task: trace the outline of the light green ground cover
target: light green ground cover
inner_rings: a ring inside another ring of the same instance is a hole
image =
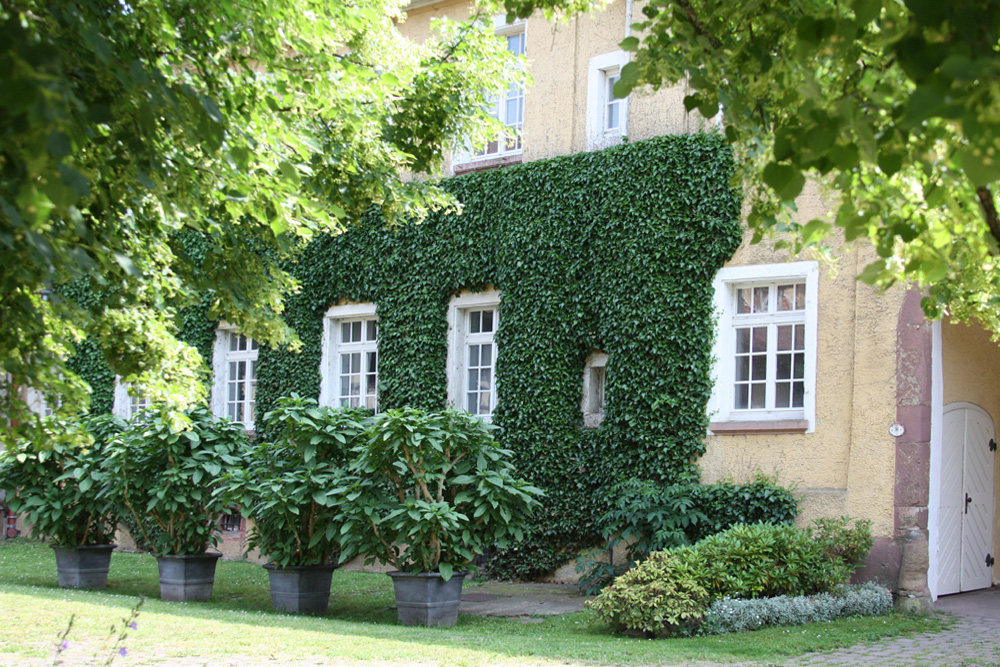
[[[69,638],[71,648],[63,656],[67,665],[104,664],[91,657],[105,646],[111,625],[124,618],[142,595],[149,596],[126,643],[129,654],[114,663],[124,665],[394,665],[673,665],[694,661],[719,662],[770,661],[810,651],[824,650],[906,633],[940,629],[942,620],[898,614],[883,618],[848,619],[792,628],[776,628],[740,635],[650,641],[615,636],[589,612],[536,619],[532,621],[461,616],[457,628],[406,628],[396,624],[389,578],[384,575],[337,571],[334,576],[330,611],[325,618],[305,618],[275,613],[270,609],[266,573],[258,564],[220,562],[212,601],[205,603],[176,603],[159,601],[155,560],[151,556],[115,553],[106,592],[70,591],[57,588],[52,550],[37,541],[16,540],[0,543],[0,609],[4,609],[0,637],[0,665],[50,665],[57,639],[73,614],[76,619]]]

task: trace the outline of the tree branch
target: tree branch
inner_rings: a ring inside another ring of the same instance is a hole
[[[985,221],[995,241],[1000,245],[1000,218],[991,192],[987,186],[981,186],[976,191],[980,205],[983,210]]]
[[[675,0],[677,6],[684,10],[687,15],[688,19],[692,26],[698,34],[706,38],[714,49],[720,49],[723,43],[717,38],[711,34],[697,16],[693,8],[688,0]]]

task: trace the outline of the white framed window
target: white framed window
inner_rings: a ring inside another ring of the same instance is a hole
[[[606,369],[609,355],[596,350],[589,355],[584,367],[583,388],[583,395],[581,406],[585,428],[595,428],[601,424],[604,418],[606,403],[605,395],[606,377]]]
[[[132,384],[120,382],[120,378],[116,377],[115,382],[112,413],[126,420],[130,420],[143,410],[150,406],[150,401],[136,388]]]
[[[62,404],[62,397],[57,397],[54,405],[50,405],[41,392],[32,387],[28,387],[26,391],[25,401],[31,411],[43,417],[52,417]]]
[[[523,86],[511,85],[506,91],[491,103],[490,114],[504,125],[504,129],[496,139],[489,142],[478,151],[458,156],[456,162],[473,162],[522,154],[522,139],[524,120],[524,112],[525,90]],[[508,25],[505,15],[494,16],[494,30],[496,35],[506,43],[507,50],[516,56],[523,58],[526,54],[526,22],[522,19]]]
[[[627,131],[628,98],[619,98],[614,95],[614,86],[620,79],[621,70],[628,61],[628,54],[621,50],[600,55],[590,58],[588,72],[587,136],[589,150],[594,150],[619,143]]]
[[[495,337],[499,324],[500,293],[496,291],[477,293],[463,293],[453,298],[449,306],[448,389],[449,403],[455,407],[476,415],[490,422],[497,403],[496,362],[497,352]]]
[[[331,307],[325,316],[322,350],[320,404],[341,407],[365,407],[377,411],[378,365],[378,322],[374,303],[344,305]]]
[[[241,423],[248,430],[254,430],[255,395],[259,346],[257,341],[241,333],[227,324],[222,324],[217,331],[216,341],[213,352],[213,368],[214,374],[212,406],[214,414]]]
[[[709,404],[712,431],[720,434],[728,431],[813,432],[815,425],[815,403],[818,266],[815,261],[781,264],[721,268],[715,279],[715,304],[719,319],[714,351],[713,394]]]

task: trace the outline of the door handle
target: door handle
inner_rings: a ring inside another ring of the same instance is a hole
[[[968,510],[969,504],[972,500],[972,499],[966,492],[965,497],[965,514],[968,514]]]

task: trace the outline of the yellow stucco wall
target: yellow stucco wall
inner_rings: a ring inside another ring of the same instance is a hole
[[[987,411],[994,421],[995,429],[1000,423],[1000,349],[985,330],[976,324],[953,323],[946,317],[941,326],[943,401],[944,406],[957,402],[972,403]],[[1000,456],[994,456],[994,499],[993,554],[1000,554],[1000,494],[997,490],[1000,485]],[[1000,565],[993,565],[993,582],[1000,581]]]
[[[539,16],[529,18],[526,25],[527,58],[533,82],[526,91],[522,162],[526,162],[588,150],[586,127],[589,65],[591,57],[619,50],[619,43],[626,35],[626,0],[616,0],[603,10],[552,24]],[[708,125],[698,113],[687,114],[683,107],[684,85],[658,91],[640,90],[630,95],[625,133],[630,140],[640,140],[668,134],[696,132]],[[442,2],[410,10],[399,27],[402,34],[421,43],[429,36],[433,18],[466,19],[470,8],[461,0],[453,2]],[[641,17],[637,2],[633,11],[633,20]],[[444,173],[451,173],[450,164],[445,164]]]
[[[781,484],[795,486],[800,502],[799,524],[804,525],[816,517],[845,515],[872,520],[875,536],[893,536],[895,440],[887,431],[896,418],[896,325],[904,291],[898,289],[883,293],[857,281],[856,276],[875,255],[869,248],[841,245],[836,264],[831,267],[820,262],[818,311],[815,432],[803,434],[715,435],[707,437],[707,451],[700,461],[705,483],[723,480],[746,481],[759,471],[776,478]],[[767,243],[751,245],[746,240],[726,266],[772,263],[801,259],[775,253]],[[810,184],[799,201],[799,217],[804,221],[823,215],[826,207],[815,185]]]
[[[471,6],[466,2],[460,2],[447,1],[429,5],[407,12],[403,21],[397,25],[401,34],[419,43],[423,43],[430,36],[432,28],[431,24],[434,19],[445,18],[455,20],[466,20],[470,15]]]

